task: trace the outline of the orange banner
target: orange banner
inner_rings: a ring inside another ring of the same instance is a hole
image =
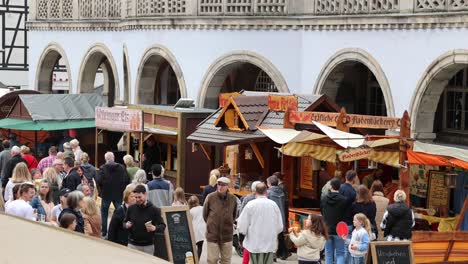
[[[347,114],[345,118],[345,122],[347,127],[361,128],[382,129],[395,129],[400,128],[401,124],[401,118],[395,118],[379,116],[359,115],[351,114]],[[289,115],[289,122],[293,123],[306,124],[312,124],[312,121],[315,121],[325,125],[332,126],[336,127],[338,118],[340,114],[339,113],[319,112],[300,112],[292,111]]]
[[[230,98],[236,96],[240,96],[241,94],[237,92],[232,92],[234,93],[221,93],[219,96],[219,107],[223,107],[228,103]]]
[[[298,107],[298,98],[295,96],[287,96],[273,95],[269,95],[268,98],[268,109],[273,111],[284,112],[288,110],[291,111],[297,111]]]

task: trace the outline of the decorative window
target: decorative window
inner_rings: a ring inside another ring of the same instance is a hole
[[[254,91],[265,92],[278,92],[278,90],[275,84],[268,74],[261,70],[257,78],[255,86]]]
[[[443,118],[444,130],[457,130],[459,131],[468,130],[468,87],[467,82],[468,68],[466,68],[461,70],[456,74],[450,80],[448,84],[443,93],[444,112]]]

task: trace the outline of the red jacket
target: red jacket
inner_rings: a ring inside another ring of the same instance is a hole
[[[28,167],[29,171],[33,171],[31,170],[37,168],[38,164],[38,162],[35,157],[30,154],[22,154],[23,158],[26,160]]]

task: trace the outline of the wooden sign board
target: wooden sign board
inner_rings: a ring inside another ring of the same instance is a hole
[[[427,204],[427,208],[438,208],[442,206],[448,207],[449,203],[449,191],[445,185],[445,172],[441,171],[430,171],[428,181]]]
[[[411,242],[394,242],[380,241],[378,242],[371,242],[369,246],[369,251],[367,255],[367,259],[366,263],[371,264],[410,264],[414,263],[414,257]]]
[[[269,95],[268,98],[268,109],[274,111],[280,112],[293,111],[297,111],[298,107],[298,98],[295,96],[287,96],[273,95]]]
[[[228,103],[230,98],[233,97],[237,96],[241,96],[241,94],[237,92],[233,92],[235,93],[222,93],[220,94],[218,100],[219,98],[219,107],[223,107]]]
[[[364,159],[368,159],[371,155],[372,153],[372,149],[370,148],[351,148],[353,149],[348,149],[338,154],[338,156],[339,160],[343,162],[347,162]]]
[[[139,132],[143,131],[143,112],[140,110],[119,108],[107,107],[95,107],[95,123],[97,128],[105,129],[115,131],[135,132]]]
[[[358,115],[352,114],[347,114],[344,121],[347,127],[361,128],[380,129],[396,129],[400,127],[401,123],[401,118],[395,118],[379,116]],[[336,127],[340,113],[318,112],[303,112],[291,111],[289,114],[289,123],[308,124],[313,124],[313,121],[315,121],[325,125],[330,126]]]
[[[198,257],[190,213],[188,206],[175,206],[171,207],[162,207],[161,210],[162,217],[166,225],[165,234],[165,240],[167,251],[168,260],[173,263],[178,264],[185,264],[185,260],[186,252],[192,252],[195,262],[198,263]]]

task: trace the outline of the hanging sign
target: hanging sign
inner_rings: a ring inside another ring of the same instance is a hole
[[[143,129],[143,112],[140,110],[119,108],[99,107],[95,107],[95,122],[97,128],[112,130],[116,131],[133,132],[141,132]]]
[[[298,98],[295,96],[289,96],[273,95],[269,95],[268,98],[268,109],[274,111],[280,112],[284,112],[288,110],[291,111],[297,111],[298,107]]]
[[[338,156],[339,160],[343,162],[347,162],[364,159],[368,159],[371,155],[372,153],[372,149],[370,148],[351,148],[353,149],[348,149],[338,154]]]
[[[361,128],[382,129],[395,129],[400,128],[401,124],[401,118],[395,118],[380,116],[359,115],[353,114],[346,114],[344,121],[347,127]],[[313,124],[313,121],[315,121],[325,125],[330,126],[336,127],[337,123],[340,113],[318,112],[300,112],[292,111],[289,115],[289,123],[309,124]]]

